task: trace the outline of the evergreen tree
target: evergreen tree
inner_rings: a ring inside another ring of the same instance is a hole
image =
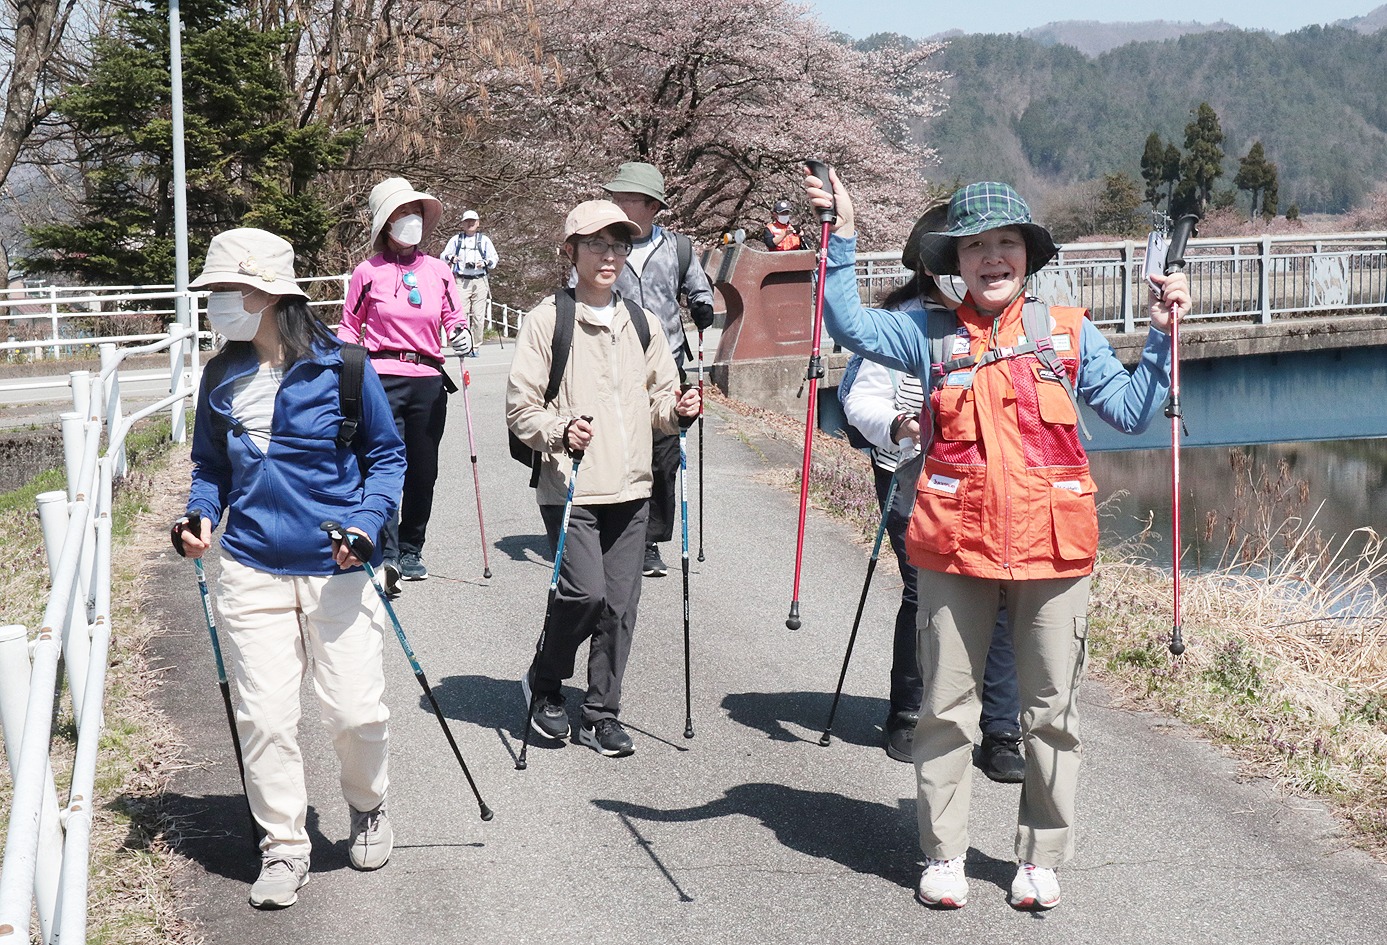
[[[1103,175],[1104,187],[1099,196],[1094,229],[1099,233],[1130,237],[1140,232],[1145,225],[1141,211],[1142,195],[1138,183],[1125,173]]]
[[[1253,143],[1247,155],[1239,160],[1240,166],[1233,183],[1240,190],[1249,191],[1251,198],[1249,220],[1254,220],[1260,208],[1263,216],[1269,218],[1275,216],[1276,212],[1278,178],[1276,165],[1266,159],[1263,146],[1260,140]],[[1270,213],[1267,208],[1267,193],[1271,194]]]
[[[1221,147],[1224,137],[1217,115],[1207,102],[1203,102],[1191,112],[1195,119],[1185,127],[1185,155],[1181,164],[1182,178],[1176,189],[1177,196],[1183,191],[1188,195],[1193,194],[1195,201],[1194,210],[1202,216],[1210,205],[1214,181],[1222,175],[1222,161],[1224,153]],[[1176,213],[1184,212],[1184,208],[1180,208]]]
[[[1165,147],[1159,134],[1154,131],[1148,135],[1140,162],[1141,174],[1146,183],[1145,190],[1145,201],[1151,205],[1153,210],[1158,210],[1162,197],[1161,189],[1164,185]]]
[[[196,262],[214,233],[238,225],[257,225],[279,232],[309,259],[322,247],[332,216],[312,191],[313,176],[342,159],[345,140],[312,123],[298,127],[283,64],[287,32],[255,30],[248,10],[233,0],[185,0],[181,5],[189,253]],[[56,109],[73,130],[85,191],[81,215],[75,222],[42,224],[28,229],[33,248],[25,264],[30,272],[59,272],[93,281],[144,283],[172,282],[174,271],[172,121],[166,0],[154,0],[122,11],[112,34],[96,42],[90,75],[62,95]]]

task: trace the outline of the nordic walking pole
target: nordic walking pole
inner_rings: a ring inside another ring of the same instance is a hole
[[[1170,653],[1177,656],[1186,650],[1182,637],[1180,543],[1180,440],[1183,424],[1182,409],[1180,404],[1179,345],[1179,312],[1172,306],[1171,319],[1171,375],[1170,396],[1164,413],[1171,419],[1173,603],[1173,622],[1169,646]],[[1198,217],[1188,213],[1174,224],[1163,271],[1168,275],[1183,270],[1185,266],[1184,253],[1188,239],[1192,236]]]
[[[705,430],[703,410],[704,384],[704,329],[698,329],[698,389],[700,400],[700,411],[697,419],[699,446],[698,466],[699,488],[698,498],[699,520],[699,545],[697,559],[700,563],[705,561],[703,541],[704,527],[704,446]]]
[[[555,552],[555,558],[547,598],[545,615],[536,647],[536,658],[542,653],[552,616],[554,602],[556,598],[559,577],[579,468],[584,455],[583,450],[570,450],[572,461],[567,492]],[[522,746],[514,768],[519,771],[526,771],[528,746],[536,701],[537,691],[532,687],[523,728]],[[582,419],[590,423],[593,418],[585,415]]]
[[[859,628],[872,579],[879,557],[888,517],[894,503],[898,485],[897,474],[893,474],[876,534],[855,618],[852,627],[826,726],[818,744],[823,747],[828,747],[831,741],[830,734]]]
[[[370,539],[362,535],[345,531],[340,523],[333,521],[324,521],[320,527],[334,543],[346,541],[352,553],[362,564],[384,607],[413,672],[425,694],[468,783],[479,805],[480,816],[483,821],[490,821],[495,814],[484,801],[419,663],[411,647],[391,602],[370,561],[375,549]]]
[[[818,215],[821,222],[821,233],[814,298],[814,312],[811,349],[806,376],[808,383],[808,397],[802,465],[796,550],[792,600],[785,624],[789,630],[800,629],[799,599],[811,458],[817,403],[818,382],[824,375],[820,351],[828,246],[831,228],[836,219],[834,207],[818,209]],[[815,160],[805,160],[805,164],[809,173],[820,180],[823,188],[833,193],[827,165]]]
[[[691,713],[690,605],[689,566],[688,490],[687,485],[687,430],[695,420],[681,415],[679,421],[681,516],[682,537],[681,560],[683,583],[683,621],[686,717],[685,738],[691,740],[694,736]],[[700,401],[699,419],[701,419],[702,410]]]
[[[236,724],[229,686],[219,641],[219,637],[212,611],[204,566],[201,558],[194,558],[194,563],[205,619],[211,642],[219,685],[232,740],[235,757],[246,803],[246,809],[251,828],[251,840],[259,851],[260,829],[252,811],[246,789],[246,780],[242,749]],[[201,537],[201,515],[195,512],[187,514],[185,523],[176,523],[174,527],[173,543],[178,555],[187,557],[180,534],[184,526],[197,537]]]
[[[470,456],[473,475],[484,569],[483,577],[490,580],[492,573],[489,564],[481,497],[479,475],[468,391],[470,384],[470,371],[464,370],[462,388],[468,435]]]

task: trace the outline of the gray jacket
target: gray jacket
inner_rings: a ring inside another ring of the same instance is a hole
[[[688,350],[679,301],[681,289],[690,304],[700,302],[713,303],[713,290],[695,252],[680,285],[678,255],[675,234],[659,226],[652,226],[652,238],[656,245],[638,277],[628,261],[618,278],[615,289],[624,297],[632,299],[660,320],[676,364],[683,366]]]

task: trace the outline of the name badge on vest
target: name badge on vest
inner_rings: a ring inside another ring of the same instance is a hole
[[[945,383],[946,386],[954,387],[971,388],[973,377],[973,371],[969,370],[960,370],[951,372],[946,376]]]
[[[1051,483],[1053,488],[1060,489],[1078,494],[1082,492],[1082,487],[1080,481],[1070,480]]]
[[[1072,350],[1072,344],[1070,334],[1055,334],[1051,336],[1051,342],[1055,351],[1059,351],[1068,352]]]
[[[970,352],[970,339],[965,335],[955,335],[953,343],[953,347],[951,357],[967,356]]]
[[[957,493],[960,481],[955,478],[951,478],[938,473],[933,473],[927,484],[928,488],[948,494],[953,495]]]
[[[1061,382],[1061,377],[1055,372],[1046,368],[1041,368],[1037,373],[1037,375],[1040,379],[1053,382]]]

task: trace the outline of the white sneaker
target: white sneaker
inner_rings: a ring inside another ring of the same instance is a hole
[[[297,902],[297,891],[309,882],[309,858],[267,855],[262,858],[262,869],[250,892],[249,901],[252,906],[263,909],[287,908]]]
[[[355,869],[366,871],[379,869],[387,863],[393,848],[393,829],[383,804],[369,811],[359,811],[349,805],[351,826],[349,842],[349,861]]]
[[[1011,887],[1008,902],[1014,908],[1021,910],[1048,910],[1057,905],[1061,897],[1055,870],[1023,861],[1019,866]]]
[[[965,854],[951,859],[937,859],[926,856],[924,869],[919,881],[917,895],[920,903],[933,908],[961,908],[967,903],[968,887],[964,872]]]

